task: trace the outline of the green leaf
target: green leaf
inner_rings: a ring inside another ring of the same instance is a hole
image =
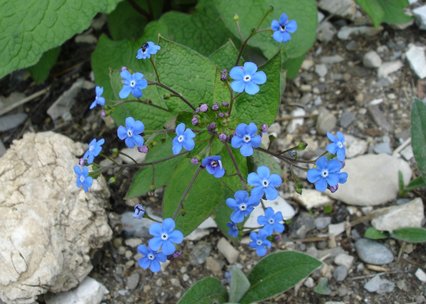
[[[190,289],[186,291],[182,298],[179,300],[178,304],[216,304],[224,303],[227,299],[227,293],[225,287],[223,287],[218,279],[212,277],[208,277],[202,279],[194,284]]]
[[[386,239],[388,238],[388,234],[384,232],[378,230],[372,227],[369,227],[364,233],[364,237],[367,238],[375,240],[382,239]]]
[[[416,99],[413,104],[411,114],[411,128],[412,146],[414,155],[419,169],[424,179],[426,179],[426,107],[425,103],[418,99]]]
[[[250,286],[250,282],[249,281],[245,275],[238,267],[234,266],[231,269],[231,278],[229,294],[229,301],[231,302],[235,302],[237,303],[243,296],[246,293]]]
[[[279,162],[273,157],[267,154],[257,150],[255,150],[253,154],[253,161],[256,167],[262,166],[263,165],[268,167],[273,172],[281,172],[281,167]]]
[[[265,123],[269,125],[274,121],[278,112],[282,90],[281,81],[282,81],[280,72],[281,66],[280,54],[278,54],[270,60],[265,66],[259,68],[260,71],[265,71],[267,78],[266,84],[260,85],[260,91],[254,95],[243,93],[235,100],[233,110],[230,117],[238,122],[245,123],[253,122],[258,125]]]
[[[412,227],[414,228],[402,228],[395,230],[391,233],[391,237],[402,241],[413,243],[425,243],[426,241],[426,229],[424,228],[416,228]]]
[[[59,56],[61,50],[60,46],[52,49],[45,52],[40,59],[38,63],[28,68],[29,71],[34,80],[38,83],[43,83],[48,77],[51,69],[55,64]]]
[[[285,60],[287,59],[282,59],[283,63],[283,67],[287,72],[286,77],[289,79],[295,79],[297,76],[305,58],[305,54],[301,56],[296,58]]]
[[[375,27],[378,27],[381,23],[396,24],[401,24],[406,23],[412,20],[412,17],[405,14],[404,10],[409,4],[409,0],[355,0],[365,12],[371,19]]]
[[[314,291],[316,293],[320,295],[330,295],[331,293],[331,291],[328,284],[328,279],[324,277],[321,277],[319,280],[318,284],[315,286]]]
[[[312,46],[315,41],[317,22],[316,0],[290,0],[286,1],[278,0],[266,0],[262,1],[256,0],[232,0],[234,1],[223,0],[213,1],[226,27],[233,33],[235,37],[239,37],[238,28],[234,20],[234,15],[238,14],[241,32],[243,39],[249,36],[252,29],[255,28],[267,11],[272,7],[274,8],[273,12],[268,15],[260,26],[261,29],[270,28],[273,19],[279,19],[281,13],[285,12],[291,20],[296,20],[298,27],[297,31],[292,36],[291,41],[285,44],[283,48],[286,50],[287,58],[296,58],[301,56],[307,52]],[[259,48],[268,59],[273,57],[283,45],[275,41],[272,37],[272,33],[269,31],[257,34],[249,40],[249,46],[255,47]]]
[[[140,169],[134,175],[126,197],[129,198],[140,196],[145,194],[149,191],[162,187],[168,184],[170,178],[179,162],[189,162],[189,160],[184,158],[184,156],[180,156],[160,163],[155,165]],[[144,162],[151,162],[163,159],[172,155],[172,145],[171,140],[167,140],[165,143],[161,143],[151,148]]]
[[[92,1],[75,0],[71,1],[61,0],[40,0],[18,1],[0,0],[0,42],[1,46],[0,55],[0,78],[17,69],[28,67],[37,63],[40,59],[44,52],[60,45],[75,34],[84,30],[89,26],[92,19],[98,12],[107,13],[113,10],[120,0],[102,0]]]
[[[296,252],[286,251],[288,252],[277,252],[270,254],[264,258],[256,265],[248,276],[251,286],[240,302],[242,304],[246,304],[263,300],[284,292],[291,288],[311,273],[321,265],[321,262],[307,255]]]
[[[422,177],[418,177],[414,179],[406,186],[404,188],[405,191],[412,191],[421,188],[426,188],[426,179]]]
[[[238,50],[232,40],[228,40],[227,42],[214,52],[213,53],[209,55],[209,58],[217,65],[222,69],[226,68],[229,71],[234,66],[236,58],[237,58],[238,54]]]

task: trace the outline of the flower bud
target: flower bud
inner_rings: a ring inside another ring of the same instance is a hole
[[[225,142],[227,139],[227,135],[223,133],[222,132],[219,136],[219,140],[222,140],[220,141]]]
[[[143,146],[137,148],[137,150],[141,153],[147,153],[149,150],[147,146],[143,145]]]
[[[79,160],[79,164],[80,166],[84,166],[85,162],[85,159],[84,158],[80,158]]]
[[[194,116],[191,121],[194,126],[198,125],[199,121],[199,119],[195,116]]]
[[[262,134],[263,133],[267,133],[268,131],[268,125],[267,124],[263,124],[261,127]]]
[[[334,185],[336,186],[328,186],[328,188],[332,194],[333,193],[336,192],[338,189],[338,184]]]
[[[223,69],[221,72],[221,76],[220,77],[221,81],[226,81],[227,79],[228,74],[227,69]]]
[[[215,130],[216,128],[216,123],[213,122],[209,124],[207,128],[209,132],[210,131],[211,132]]]
[[[104,118],[106,117],[106,113],[105,110],[102,109],[100,113],[100,115],[103,119]]]
[[[222,118],[226,115],[222,112],[219,112],[218,115],[221,119]]]
[[[121,71],[126,71],[127,69],[127,67],[123,66],[121,69]]]
[[[233,19],[235,22],[239,21],[239,15],[235,14],[233,17]]]
[[[145,213],[145,208],[140,204],[138,204],[134,206],[134,212],[133,217],[135,218],[142,219]]]
[[[225,101],[223,101],[222,104],[223,107],[228,107],[229,105],[229,103]]]
[[[192,164],[197,165],[199,162],[200,161],[196,158],[192,158],[191,161]]]
[[[200,108],[200,112],[207,112],[208,108],[208,105],[206,104],[202,104],[201,106],[200,104],[199,110]]]
[[[218,103],[214,103],[212,106],[212,110],[215,111],[217,111],[219,108],[219,104]]]

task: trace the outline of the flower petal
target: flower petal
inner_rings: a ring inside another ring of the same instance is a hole
[[[153,223],[149,228],[149,233],[153,236],[160,236],[162,233],[162,225],[159,223]],[[156,250],[155,248],[154,250]]]
[[[279,187],[282,183],[282,178],[277,174],[272,174],[271,176],[270,174],[269,181],[270,185],[274,186],[275,187]]]
[[[264,179],[269,179],[270,173],[270,171],[268,167],[264,166],[260,166],[259,168],[258,166],[257,172],[259,176],[259,178],[263,180]]]
[[[316,190],[320,191],[321,192],[325,192],[327,187],[327,184],[326,179],[322,178],[321,178],[315,182],[315,186]]]
[[[267,200],[275,200],[278,196],[278,192],[275,188],[271,187],[266,187],[264,190]]]
[[[244,91],[245,87],[245,83],[243,81],[239,80],[231,82],[231,86],[232,90],[238,93],[240,93]]]
[[[321,178],[321,174],[320,170],[319,170],[315,168],[311,168],[313,169],[309,169],[307,173],[307,180],[311,183],[315,183]]]
[[[168,241],[164,241],[162,247],[162,251],[165,255],[169,255],[173,254],[176,250],[176,249],[172,242]]]
[[[163,242],[160,237],[156,237],[151,239],[150,239],[148,243],[150,248],[151,249],[155,251],[158,251],[161,247],[163,243]]]
[[[271,29],[274,31],[278,31],[280,29],[280,25],[278,21],[277,20],[273,20],[271,23]]]
[[[164,219],[162,224],[163,230],[167,232],[167,233],[171,233],[175,228],[175,221],[171,218],[168,218]]]
[[[297,24],[298,23],[294,20],[290,20],[286,25],[286,30],[291,33],[297,32],[296,31],[298,27]]]
[[[252,77],[252,81],[256,84],[264,84],[266,82],[267,78],[266,74],[262,71],[257,71]]]
[[[286,25],[287,21],[288,21],[288,17],[287,14],[283,13],[280,15],[279,22],[282,25]]]
[[[252,186],[261,186],[261,181],[260,177],[255,173],[253,172],[249,174],[247,180],[248,184]]]
[[[132,88],[130,86],[126,85],[125,84],[121,90],[120,89],[119,96],[122,100],[123,99],[127,98],[132,90]]]
[[[231,140],[231,146],[234,148],[240,148],[242,146],[243,142],[242,138],[235,135],[234,135]]]
[[[256,64],[252,62],[245,62],[244,65],[244,69],[245,73],[251,75],[251,76],[256,73],[256,72],[258,68]]]
[[[244,156],[247,157],[253,155],[253,149],[251,145],[247,143],[243,143],[240,149],[240,153]]]
[[[232,68],[229,73],[230,77],[234,80],[242,80],[245,74],[244,71],[243,67],[239,66],[236,66]]]
[[[245,89],[244,89],[246,93],[250,95],[254,95],[259,92],[260,89],[258,85],[253,82],[247,82],[245,85]]]
[[[175,131],[178,136],[181,135],[183,135],[185,130],[185,124],[183,123],[181,123],[177,125]]]
[[[127,129],[123,126],[119,126],[117,130],[117,134],[120,140],[125,140],[123,139],[127,138]]]

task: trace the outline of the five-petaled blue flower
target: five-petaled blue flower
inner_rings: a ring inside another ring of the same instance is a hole
[[[163,220],[163,223],[155,223],[151,225],[149,229],[149,233],[154,237],[149,240],[149,247],[153,250],[159,251],[161,247],[162,252],[166,255],[170,255],[174,253],[176,249],[174,244],[180,244],[183,240],[183,235],[181,231],[175,229],[175,221],[171,218],[167,218]]]
[[[144,269],[148,269],[148,268],[153,272],[159,272],[161,269],[161,263],[166,261],[167,259],[166,255],[164,253],[155,251],[148,247],[144,245],[140,245],[137,247],[137,251],[144,256],[138,260],[138,264]]]
[[[119,97],[123,99],[127,98],[130,94],[131,93],[134,97],[138,98],[142,97],[142,90],[146,88],[148,84],[147,80],[145,79],[143,74],[138,72],[133,74],[130,73],[127,69],[123,69],[120,74],[122,79],[123,86],[120,92],[119,93]]]
[[[77,176],[76,183],[77,187],[79,188],[83,188],[85,192],[88,192],[89,188],[92,186],[93,180],[91,176],[89,176],[89,171],[87,166],[84,166],[82,167],[78,165],[75,165],[74,167],[74,171]]]
[[[267,249],[271,247],[272,246],[271,242],[267,239],[268,235],[265,231],[261,230],[258,233],[254,232],[254,231],[250,233],[251,242],[249,243],[249,247],[255,249],[258,256],[263,256],[267,253]]]
[[[325,156],[321,156],[316,162],[316,167],[308,170],[307,175],[307,179],[310,183],[314,183],[316,190],[323,192],[329,187],[334,187],[338,185],[338,183],[342,184],[347,181],[348,174],[345,172],[340,172],[343,166],[343,163],[336,159],[328,160]]]
[[[251,122],[249,125],[242,123],[237,126],[234,136],[232,137],[231,144],[233,148],[240,148],[240,153],[244,156],[249,156],[253,155],[253,148],[259,147],[261,143],[261,136],[257,134],[257,128],[255,124]]]
[[[206,168],[207,172],[217,178],[223,177],[225,173],[225,169],[223,168],[221,160],[221,156],[208,156],[202,160],[202,167]]]
[[[229,235],[234,238],[237,238],[239,233],[238,228],[236,224],[237,223],[231,222],[229,222],[226,224],[229,229],[228,232]]]
[[[83,159],[87,160],[88,165],[89,164],[92,164],[94,160],[95,157],[99,155],[102,150],[102,146],[105,142],[105,141],[102,137],[98,142],[95,137],[89,144],[88,150],[84,153],[83,158]]]
[[[338,160],[343,162],[345,159],[346,150],[345,147],[345,140],[344,136],[341,132],[337,132],[336,135],[331,134],[333,133],[327,132],[327,136],[331,143],[327,145],[327,148],[326,148],[328,152],[334,155],[336,155]]]
[[[232,90],[238,93],[242,93],[244,91],[249,94],[253,95],[259,92],[259,85],[265,83],[267,78],[265,73],[262,71],[257,71],[257,65],[251,62],[247,62],[242,66],[236,66],[232,68],[229,74],[234,81],[230,83]]]
[[[244,218],[250,214],[253,210],[255,206],[259,204],[259,200],[256,199],[249,196],[249,193],[246,191],[240,190],[236,191],[234,195],[235,199],[229,197],[226,201],[227,206],[235,210],[233,212],[230,217],[232,222],[237,223],[243,222]]]
[[[290,34],[294,33],[297,29],[297,24],[295,20],[288,20],[288,16],[284,13],[282,13],[279,19],[279,21],[275,20],[272,21],[271,26],[272,30],[274,31],[273,36],[273,37],[276,41],[281,43],[285,43],[291,40],[291,36]]]
[[[176,136],[173,140],[173,148],[172,146],[173,154],[175,155],[180,153],[182,149],[182,146],[185,150],[189,151],[193,150],[195,146],[195,143],[193,139],[195,137],[195,133],[189,128],[184,129],[186,128],[184,123],[180,123],[176,128]]]
[[[145,213],[145,208],[140,204],[136,204],[134,207],[134,212],[133,217],[135,218],[142,219]]]
[[[148,41],[142,45],[140,49],[138,49],[136,58],[139,59],[149,59],[151,55],[152,55],[156,54],[161,47],[157,45],[150,41]]]
[[[277,174],[270,174],[270,170],[265,166],[260,166],[257,170],[257,174],[253,172],[249,174],[247,180],[249,185],[254,186],[251,193],[253,197],[255,197],[259,199],[263,197],[263,194],[265,194],[267,200],[273,200],[277,198],[278,194],[277,188],[281,185],[282,181],[281,177]]]
[[[257,220],[258,224],[263,225],[262,231],[263,230],[269,235],[273,234],[274,232],[277,233],[282,233],[284,230],[284,225],[282,224],[283,218],[282,214],[281,212],[277,212],[275,213],[273,209],[269,207],[265,209],[264,215],[260,215]]]
[[[91,110],[97,106],[97,105],[101,106],[101,107],[105,105],[105,99],[106,98],[102,97],[103,91],[104,90],[103,87],[96,86],[95,90],[96,94],[95,100],[94,100],[90,106],[90,110]]]
[[[143,138],[140,134],[144,131],[144,125],[141,121],[137,120],[136,120],[132,117],[127,117],[125,121],[125,127],[123,126],[119,126],[117,130],[117,134],[120,140],[125,140],[125,144],[130,148],[132,148],[136,146],[138,147],[142,147],[144,143],[144,139]]]

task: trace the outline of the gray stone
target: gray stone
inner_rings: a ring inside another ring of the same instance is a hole
[[[234,264],[238,259],[239,255],[239,251],[234,248],[225,238],[221,238],[218,243],[217,246],[219,252],[223,254],[229,263],[230,264]]]
[[[320,77],[325,77],[328,71],[327,66],[324,64],[317,64],[315,67],[315,73]]]
[[[51,295],[46,296],[45,299],[46,304],[97,304],[101,303],[104,297],[108,292],[104,285],[89,277],[87,277],[78,287],[74,289],[67,292]]]
[[[0,132],[4,132],[13,129],[17,127],[23,123],[27,117],[27,114],[23,113],[16,113],[18,114],[13,114],[2,116],[0,118]]]
[[[202,242],[198,242],[192,250],[190,254],[191,258],[190,260],[192,264],[196,265],[200,265],[204,263],[209,255],[210,255],[212,248],[211,244],[203,241]]]
[[[310,277],[309,277],[305,280],[304,285],[308,288],[313,288],[315,285],[314,280]]]
[[[416,22],[420,29],[425,30],[426,30],[426,5],[424,5],[417,8],[412,11],[413,15],[415,16]]]
[[[418,268],[415,273],[415,275],[421,282],[426,283],[426,273],[420,268]]]
[[[333,202],[330,198],[322,193],[312,189],[303,189],[302,193],[301,194],[295,193],[293,195],[293,199],[304,206],[305,208],[309,210],[313,208],[317,208]]]
[[[48,292],[56,292],[66,291],[77,286],[88,274],[92,269],[91,254],[98,248],[111,239],[112,232],[108,224],[105,208],[108,203],[109,193],[105,180],[102,176],[94,180],[90,191],[86,193],[75,185],[75,174],[72,169],[77,162],[77,156],[83,154],[84,146],[62,135],[51,132],[27,133],[21,140],[15,140],[13,144],[0,160],[0,210],[0,251],[2,255],[0,262],[0,298],[7,303],[33,303],[38,295]]]
[[[326,228],[331,222],[331,217],[319,217],[315,218],[315,224],[316,228],[320,230]]]
[[[401,159],[391,156],[383,154],[376,155],[372,154],[368,154],[351,159],[345,160],[345,167],[341,170],[348,173],[348,179],[346,183],[339,185],[339,189],[334,193],[326,193],[336,200],[340,200],[349,205],[368,206],[374,206],[386,203],[395,199],[399,190],[399,186],[398,171],[402,172],[404,183],[407,184],[411,178],[412,172],[408,163]]]
[[[368,147],[368,143],[365,140],[359,139],[353,136],[345,134],[346,154],[346,158],[349,159],[363,154],[367,151]]]
[[[294,237],[301,238],[305,238],[306,234],[310,231],[314,229],[316,227],[315,225],[314,218],[306,212],[302,212],[299,216],[297,216],[292,226],[293,226],[292,235]]]
[[[355,17],[356,10],[356,6],[354,1],[352,0],[320,0],[318,4],[319,8],[323,10],[327,11],[332,14],[340,17],[352,19]]]
[[[374,121],[377,125],[379,127],[383,130],[387,132],[392,132],[393,130],[393,126],[388,122],[384,113],[380,110],[379,105],[379,104],[370,103],[367,108],[369,113],[372,117]]]
[[[145,160],[146,154],[147,153],[143,153],[139,152],[137,148],[124,148],[120,151],[119,158],[124,162],[128,164],[130,164],[134,163],[134,159],[137,163],[141,163]]]
[[[339,39],[344,40],[348,40],[355,36],[362,35],[370,36],[374,36],[381,32],[383,28],[382,27],[374,28],[375,27],[361,26],[355,27],[343,26],[339,31],[337,35]]]
[[[365,67],[370,68],[377,68],[381,66],[382,62],[382,61],[379,55],[374,51],[368,51],[363,57],[363,63]]]
[[[328,227],[328,233],[335,236],[339,235],[345,231],[345,222],[341,222],[341,223],[334,224],[330,224]]]
[[[333,25],[333,24],[328,21],[324,21],[320,23],[317,29],[317,39],[322,42],[328,42],[332,41],[337,32],[336,28]]]
[[[420,79],[422,79],[426,77],[426,62],[425,47],[421,47],[411,44],[407,52],[406,53],[406,57],[412,70],[413,70]]]
[[[407,227],[421,227],[424,219],[424,208],[423,203],[421,198],[416,198],[410,202],[405,204],[384,209],[384,214],[377,217],[372,220],[372,226],[378,230],[385,231],[392,231],[400,228]],[[381,212],[378,209],[377,212]]]
[[[336,267],[333,273],[333,276],[336,281],[340,282],[344,281],[348,274],[348,270],[345,266],[341,265],[337,267]]]
[[[351,269],[352,265],[353,265],[354,257],[350,255],[344,253],[340,253],[342,254],[339,254],[335,257],[334,262],[337,265],[341,265],[345,266],[348,270]]]
[[[374,152],[378,154],[385,154],[392,155],[392,148],[390,142],[390,140],[388,136],[384,136],[383,138],[383,142],[375,144],[373,148]]]
[[[360,239],[355,242],[356,251],[359,257],[363,262],[370,264],[379,265],[383,265],[388,264],[392,262],[394,258],[393,253],[385,246],[380,243],[367,239]]]
[[[139,273],[135,272],[133,272],[128,278],[127,276],[126,283],[126,288],[130,290],[134,290],[138,285],[140,280],[140,276]]]
[[[319,114],[317,119],[316,128],[319,133],[323,135],[324,135],[328,132],[332,131],[335,128],[337,121],[336,117],[333,114],[326,110],[322,110]]]
[[[378,69],[378,78],[388,78],[390,74],[394,73],[401,69],[403,66],[403,65],[402,61],[398,60],[396,61],[394,61],[382,63],[382,64]]]
[[[346,111],[344,112],[343,112],[340,118],[340,120],[339,122],[342,127],[345,128],[349,127],[354,121],[356,119],[355,115],[351,112],[350,111]]]
[[[142,239],[149,238],[150,236],[149,231],[149,227],[155,222],[151,220],[146,218],[138,219],[132,216],[135,214],[132,212],[124,212],[121,216],[121,221],[122,227],[124,234],[128,237],[137,237]],[[150,216],[152,216],[151,213]]]
[[[6,149],[2,141],[1,140],[0,138],[0,157],[4,155],[6,153]]]
[[[198,226],[195,230],[185,237],[186,240],[196,241],[210,234],[210,229],[212,228],[216,228],[217,226],[216,222],[210,217],[209,217]]]
[[[344,61],[344,57],[343,59],[340,55],[334,55],[332,56],[325,56],[321,57],[320,62],[326,64],[332,64],[339,63]]]
[[[380,278],[380,275],[376,275],[376,276],[369,280],[364,286],[364,288],[368,291],[372,293],[377,292],[375,293],[382,294],[389,293],[393,291],[395,287],[395,283],[392,282],[388,280]]]

